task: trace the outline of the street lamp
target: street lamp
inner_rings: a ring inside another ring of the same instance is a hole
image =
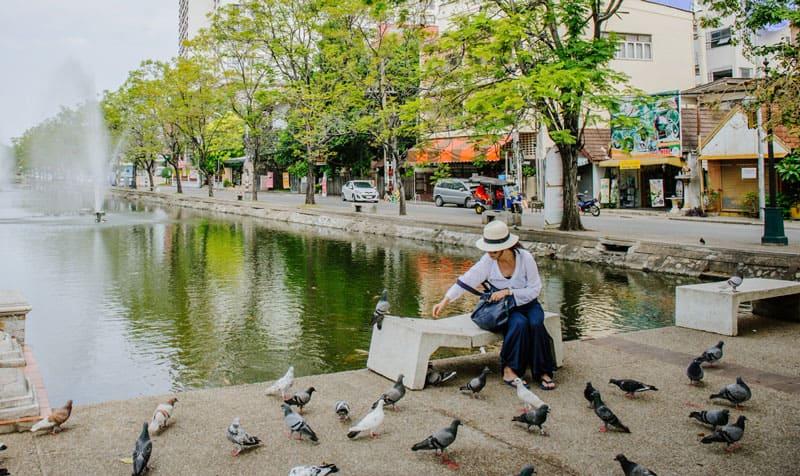
[[[769,191],[769,205],[764,208],[764,233],[761,239],[761,244],[788,245],[788,238],[785,236],[783,218],[783,211],[776,203],[777,184],[775,168],[774,153],[774,141],[771,117],[772,113],[772,92],[771,89],[768,93],[767,110],[766,109],[767,118],[767,139]],[[763,63],[764,67],[764,77],[766,81],[769,76],[768,61],[765,59]]]

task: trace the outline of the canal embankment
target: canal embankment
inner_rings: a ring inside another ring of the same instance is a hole
[[[795,474],[800,458],[796,451],[800,438],[800,356],[795,351],[800,325],[754,317],[740,320],[741,336],[725,338],[725,355],[717,368],[706,368],[704,386],[688,386],[684,371],[690,359],[717,341],[719,336],[693,330],[671,327],[565,343],[565,365],[557,373],[558,388],[550,392],[536,391],[551,408],[544,436],[511,422],[520,406],[513,389],[501,384],[495,354],[480,354],[437,361],[438,368],[458,371],[457,378],[444,386],[407,393],[397,412],[388,409],[380,438],[347,440],[347,423],[339,422],[333,410],[335,400],[349,401],[355,418],[360,418],[391,382],[367,370],[298,377],[294,389],[317,388],[304,415],[321,440],[316,444],[286,439],[279,399],[263,394],[269,383],[179,392],[173,423],[163,434],[153,437],[152,474],[187,475],[248,474],[285,475],[293,465],[333,462],[347,475],[456,474],[508,476],[527,464],[535,464],[540,475],[622,474],[613,457],[620,452],[662,475],[757,474]],[[157,404],[171,395],[158,395],[77,407],[60,435],[7,434],[4,466],[14,475],[130,474],[129,458],[143,421],[148,420]],[[712,431],[687,417],[692,410],[730,408],[731,420],[745,414],[747,421],[741,448],[729,456],[720,444],[700,444],[701,435]],[[410,451],[411,446],[457,417],[463,422],[449,455],[461,465],[457,472],[441,465],[433,454]],[[582,398],[586,381],[591,381],[631,433],[599,433],[600,421]],[[225,430],[236,415],[248,431],[264,440],[263,447],[235,458],[230,455],[232,445],[225,439]],[[753,397],[741,411],[709,400],[709,395],[734,380],[741,375],[751,388]],[[459,393],[457,389],[487,364],[494,370],[480,401]],[[634,378],[659,388],[635,399],[626,399],[620,390],[607,383],[610,378]]]
[[[726,277],[739,269],[747,276],[795,280],[800,279],[800,255],[794,247],[786,249],[771,249],[726,245],[690,245],[669,240],[660,241],[640,236],[632,230],[621,229],[615,234],[592,232],[566,232],[521,226],[515,231],[535,256],[589,263],[596,263],[623,268],[700,277]],[[481,225],[477,223],[457,223],[452,220],[390,215],[378,213],[357,213],[346,208],[336,209],[302,205],[296,206],[247,201],[125,189],[113,189],[114,195],[130,200],[167,207],[179,207],[212,212],[238,215],[318,227],[332,228],[354,233],[368,234],[458,246],[470,246],[480,237]]]

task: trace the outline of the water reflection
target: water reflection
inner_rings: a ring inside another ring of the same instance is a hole
[[[4,215],[16,217],[0,223],[0,263],[4,263],[0,287],[19,289],[28,297],[34,309],[28,323],[28,340],[36,354],[53,402],[71,398],[84,403],[185,389],[261,381],[279,376],[291,362],[299,375],[363,367],[370,338],[369,318],[382,288],[388,288],[393,314],[426,317],[451,283],[479,257],[478,251],[426,246],[410,241],[399,241],[282,224],[266,224],[247,219],[191,213],[185,210],[165,211],[122,203],[110,204],[109,222],[94,226],[91,217],[43,218],[13,210],[6,200]],[[539,263],[544,280],[543,307],[562,313],[565,338],[669,325],[672,321],[674,286],[689,280],[542,259]],[[465,297],[448,307],[450,313],[471,310],[474,300]]]

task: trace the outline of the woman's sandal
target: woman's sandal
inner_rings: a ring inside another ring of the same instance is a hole
[[[545,391],[547,391],[554,390],[556,387],[555,383],[552,379],[550,380],[546,380],[542,379],[539,384],[540,388]]]

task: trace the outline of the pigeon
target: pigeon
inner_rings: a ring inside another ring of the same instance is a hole
[[[699,384],[702,380],[704,376],[704,371],[700,364],[704,361],[700,358],[695,358],[689,365],[686,370],[686,374],[690,381],[690,385],[695,385]]]
[[[723,357],[723,349],[724,341],[719,341],[716,345],[711,347],[705,351],[703,353],[699,358],[701,359],[712,367],[716,364],[714,363],[718,361]]]
[[[294,412],[290,406],[284,403],[281,407],[284,409],[284,421],[289,431],[289,438],[292,438],[296,432],[299,436],[300,440],[305,433],[313,442],[318,442],[318,437],[302,416]]]
[[[71,414],[73,402],[72,400],[68,400],[64,407],[53,410],[50,415],[44,418],[32,426],[30,431],[35,432],[49,429],[53,435],[61,431],[61,426],[67,421]]]
[[[702,439],[700,443],[707,444],[718,442],[722,442],[726,443],[725,452],[731,452],[740,446],[739,441],[742,437],[744,432],[746,417],[742,415],[740,415],[734,424],[725,425],[715,430],[713,434],[707,436]]]
[[[710,395],[709,399],[723,399],[727,400],[736,406],[736,408],[740,408],[741,404],[749,400],[752,396],[751,390],[744,382],[741,377],[737,377],[736,382],[737,383],[729,384],[718,392],[718,393]]]
[[[158,405],[154,413],[148,428],[151,435],[159,433],[165,429],[168,424],[175,405],[178,401],[178,399],[173,397],[169,399],[166,403],[162,403]]]
[[[614,459],[619,462],[625,475],[626,476],[657,476],[655,473],[639,464],[634,462],[627,459],[624,454],[618,454]]]
[[[596,415],[603,421],[603,425],[600,429],[600,432],[608,432],[609,427],[616,428],[625,433],[630,433],[629,428],[624,425],[618,418],[603,402],[599,394],[594,395],[593,405]]]
[[[535,409],[540,407],[545,404],[541,399],[524,385],[521,378],[518,377],[514,379],[514,383],[516,387],[516,392],[517,396],[523,403],[526,409]]]
[[[269,395],[276,395],[280,392],[281,397],[285,400],[288,389],[292,386],[294,378],[294,367],[290,366],[285,375],[275,382],[267,389],[266,394]]]
[[[530,464],[523,467],[520,472],[517,476],[531,476],[537,473],[535,469],[534,466]]]
[[[347,437],[353,439],[362,432],[366,431],[370,431],[370,436],[374,438],[378,435],[375,431],[384,421],[384,412],[383,408],[385,403],[383,397],[376,402],[375,408],[368,413],[355,425],[348,430]]]
[[[456,371],[444,372],[440,371],[434,367],[432,363],[428,362],[428,369],[426,375],[426,386],[436,386],[444,383],[450,380],[456,376]]]
[[[398,378],[393,387],[383,394],[383,399],[385,403],[392,406],[392,408],[396,410],[396,404],[405,396],[406,390],[403,382],[404,376],[403,374],[399,374]]]
[[[589,403],[589,408],[593,408],[594,396],[595,393],[599,395],[599,391],[592,386],[591,382],[587,382],[584,391],[584,397]]]
[[[145,421],[143,424],[141,433],[136,441],[134,450],[132,454],[133,468],[133,476],[137,476],[145,474],[148,470],[148,463],[150,459],[152,451],[152,444],[148,429],[148,425]]]
[[[349,403],[343,400],[335,402],[335,411],[337,415],[341,421],[345,421],[350,419],[350,408]]]
[[[384,289],[379,300],[377,304],[371,320],[371,328],[377,324],[378,331],[382,329],[382,324],[385,316],[388,311],[390,306],[388,300],[388,291]]]
[[[288,476],[322,476],[335,473],[339,471],[335,464],[328,464],[324,463],[320,465],[298,466],[291,469]]]
[[[427,450],[433,450],[442,456],[442,463],[447,464],[455,469],[459,466],[451,460],[447,459],[445,451],[455,440],[457,435],[458,426],[462,424],[459,419],[455,419],[451,423],[449,427],[438,430],[424,440],[412,446],[412,451]]]
[[[608,384],[613,384],[617,386],[622,390],[626,392],[626,397],[633,398],[639,393],[647,391],[659,391],[655,386],[645,384],[636,380],[628,379],[610,379]]]
[[[706,242],[703,237],[700,237],[699,242],[704,245],[706,244]]]
[[[471,392],[471,396],[476,397],[481,391],[485,387],[487,374],[491,372],[491,371],[488,367],[484,367],[480,375],[472,379],[465,385],[460,387],[459,391],[467,391]]]
[[[545,404],[532,411],[523,413],[520,415],[512,418],[512,421],[522,423],[527,425],[527,430],[530,431],[531,427],[535,426],[539,427],[540,433],[542,435],[546,435],[546,431],[542,428],[545,422],[549,413],[549,406]]]
[[[734,275],[730,277],[722,288],[723,289],[730,288],[732,293],[738,292],[737,288],[742,285],[744,279],[742,275],[740,270],[737,269]]]
[[[693,418],[702,423],[710,425],[715,429],[719,426],[723,426],[727,424],[729,420],[729,409],[724,409],[720,410],[717,410],[694,412],[689,413],[689,418]]]
[[[258,437],[249,435],[240,424],[240,418],[236,416],[227,430],[227,438],[236,446],[232,453],[233,456],[238,456],[242,451],[258,447],[261,443],[261,441]]]
[[[315,390],[315,387],[309,387],[307,390],[295,393],[291,398],[284,400],[284,403],[289,405],[298,407],[300,413],[302,413],[303,407],[309,403],[312,395]]]

